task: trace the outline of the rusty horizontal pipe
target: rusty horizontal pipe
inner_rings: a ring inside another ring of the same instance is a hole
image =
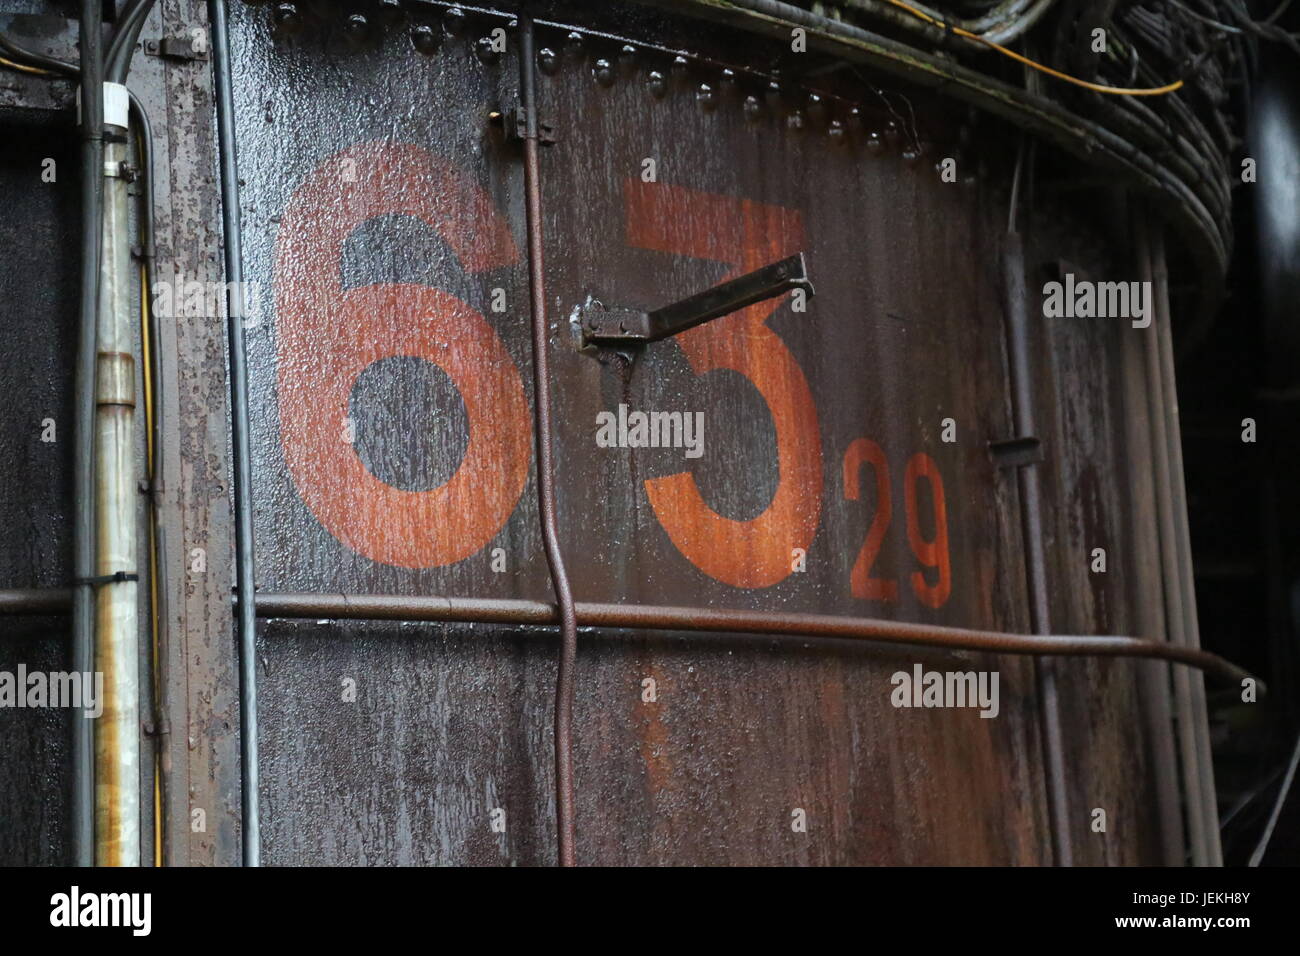
[[[1208,651],[1126,636],[1083,636],[1029,635],[864,618],[798,613],[776,613],[762,611],[577,602],[575,608],[578,625],[589,627],[655,629],[703,632],[736,632],[816,638],[850,639],[1019,655],[1132,657],[1164,660],[1184,664],[1235,683],[1252,676],[1242,668]],[[560,622],[554,605],[539,601],[412,596],[258,592],[257,616],[268,618],[314,618],[549,625]]]
[[[71,610],[72,593],[70,588],[41,588],[37,589],[0,589],[0,615],[25,615],[66,614]]]
[[[593,627],[763,634],[811,638],[836,638],[1004,654],[1075,657],[1131,657],[1180,663],[1236,684],[1252,678],[1262,696],[1266,686],[1246,670],[1206,650],[1125,636],[1029,635],[857,617],[745,610],[576,602],[575,608],[578,625]],[[395,595],[292,592],[258,592],[256,606],[258,618],[321,619],[540,625],[554,625],[560,622],[555,606],[543,601]],[[66,589],[0,591],[0,613],[67,613],[71,597]]]

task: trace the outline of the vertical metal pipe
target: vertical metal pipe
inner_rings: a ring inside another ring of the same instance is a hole
[[[137,488],[135,434],[136,363],[133,355],[135,322],[131,305],[135,271],[131,260],[128,186],[122,168],[130,156],[125,87],[106,83],[119,114],[109,119],[105,128],[110,136],[105,146],[103,231],[97,339],[95,495],[97,518],[97,565],[95,670],[103,675],[103,709],[95,731],[95,864],[101,866],[140,866],[140,789],[139,644],[136,579],[102,580],[123,573],[137,577]]]
[[[96,335],[98,321],[103,177],[102,5],[99,0],[82,0],[80,16],[82,167],[82,264],[78,354],[75,378],[74,523],[74,579],[72,623],[72,669],[84,675],[93,671],[95,598],[89,579],[95,574],[95,539],[94,488]],[[72,759],[73,769],[72,829],[74,861],[80,866],[92,866],[94,856],[94,728],[91,720],[79,718],[73,721]]]
[[[561,648],[557,678],[554,719],[557,831],[560,866],[576,866],[574,842],[574,792],[572,742],[572,718],[576,656],[576,616],[572,594],[558,541],[550,411],[550,393],[544,282],[543,231],[540,195],[539,145],[537,127],[536,82],[533,23],[530,16],[520,17],[520,52],[521,104],[526,116],[526,134],[524,140],[525,181],[531,311],[536,445],[538,460],[538,492],[545,551],[561,620]]]
[[[256,634],[251,464],[247,375],[244,329],[241,224],[230,56],[225,0],[209,0],[216,91],[227,297],[233,464],[233,495],[235,512],[237,613],[239,646],[241,741],[241,800],[244,866],[260,866],[260,841],[258,731],[256,688]]]
[[[1014,427],[1016,436],[1033,436],[1037,434],[1034,412],[1029,355],[1029,336],[1023,241],[1018,232],[1009,231],[1005,238],[1004,275],[1007,305],[1007,332],[1009,367]],[[1055,861],[1060,867],[1073,865],[1068,788],[1056,669],[1053,661],[1037,660],[1036,665],[1048,785],[1049,806]],[[1020,466],[1017,472],[1032,628],[1035,634],[1051,634],[1043,537],[1041,491],[1037,463]]]
[[[1200,643],[1186,494],[1172,336],[1172,316],[1169,303],[1163,232],[1154,225],[1148,233],[1152,272],[1154,308],[1153,327],[1160,360],[1161,383],[1170,479],[1170,500],[1175,538],[1176,568],[1182,600],[1183,636],[1185,646],[1200,648]],[[1191,711],[1199,762],[1198,784],[1200,789],[1208,866],[1223,866],[1219,819],[1209,732],[1208,712],[1203,677],[1199,674],[1184,674],[1189,683]]]
[[[1155,488],[1166,624],[1171,642],[1185,646],[1182,585],[1178,570],[1166,418],[1164,406],[1158,341],[1160,318],[1155,316],[1150,327],[1143,330],[1147,399],[1151,430],[1151,452],[1155,475]],[[1206,817],[1199,742],[1192,702],[1191,683],[1185,669],[1175,668],[1173,674],[1177,733],[1187,811],[1188,834],[1194,866],[1211,865],[1208,839],[1205,829]],[[1135,220],[1139,263],[1142,279],[1155,285],[1151,256],[1150,231],[1146,214],[1139,211]]]

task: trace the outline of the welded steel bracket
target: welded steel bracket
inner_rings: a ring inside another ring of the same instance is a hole
[[[645,345],[680,333],[709,321],[794,289],[803,289],[810,298],[815,291],[808,277],[803,253],[799,253],[654,311],[605,306],[594,299],[578,307],[576,315],[581,329],[583,345],[625,346]]]

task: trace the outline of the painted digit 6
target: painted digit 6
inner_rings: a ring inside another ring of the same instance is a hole
[[[340,262],[344,241],[356,227],[375,216],[403,214],[418,217],[438,232],[469,274],[517,262],[518,254],[508,228],[480,187],[453,165],[414,145],[380,141],[354,145],[325,160],[295,191],[284,212],[276,245],[277,371],[280,426],[285,458],[299,495],[320,523],[345,545],[377,562],[411,568],[441,566],[460,561],[481,549],[505,524],[525,487],[531,454],[530,415],[519,372],[495,331],[478,311],[443,290],[396,282],[343,290]],[[436,364],[448,375],[463,400],[469,426],[468,444],[457,472],[440,487],[419,492],[397,489],[369,473],[352,445],[342,439],[355,380],[370,364],[391,356],[413,356]]]
[[[792,572],[791,549],[808,549],[817,530],[822,499],[822,466],[818,419],[810,388],[792,353],[766,323],[780,303],[773,298],[681,334],[676,340],[697,376],[722,368],[741,373],[756,387],[769,407],[775,428],[779,479],[772,501],[762,514],[745,521],[726,518],[707,506],[690,471],[645,481],[648,500],[672,542],[690,562],[710,577],[740,588],[764,588],[782,581]],[[717,194],[632,179],[624,183],[629,245],[730,264],[729,279],[802,250],[803,232],[798,211]]]

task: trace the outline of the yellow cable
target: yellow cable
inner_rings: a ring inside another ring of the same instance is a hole
[[[147,271],[142,263],[140,269],[141,335],[147,445],[146,463],[151,489],[155,478],[155,452],[153,438],[153,389],[151,361]],[[150,594],[152,645],[151,652],[155,701],[159,693],[159,670],[158,647],[159,640],[158,601],[158,575],[155,524],[151,519],[149,523],[150,562]],[[159,753],[155,748],[154,761],[154,866],[162,867],[162,806]],[[151,497],[150,508],[156,507],[156,501]]]
[[[57,74],[53,71],[31,66],[13,61],[0,56],[0,65],[8,67],[23,72],[35,75],[55,76]]]
[[[890,4],[905,11],[926,22],[957,35],[985,45],[1029,67],[1058,79],[1095,92],[1114,95],[1147,96],[1163,95],[1180,89],[1185,83],[1181,80],[1157,88],[1118,88],[1090,82],[1061,72],[1032,60],[1004,46],[963,28],[950,26],[941,20],[901,0],[885,0]]]

